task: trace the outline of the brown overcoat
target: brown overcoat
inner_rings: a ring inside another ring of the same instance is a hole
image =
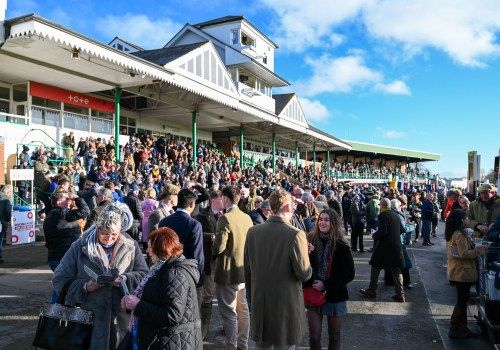
[[[217,223],[217,228],[214,241],[212,245],[212,254],[216,257],[214,279],[215,283],[229,285],[241,284],[245,282],[244,267],[244,252],[245,242],[248,231],[253,225],[250,216],[241,211],[237,206],[233,206],[230,210],[220,217]]]
[[[301,340],[307,327],[303,297],[302,282],[306,281],[312,276],[312,269],[309,261],[307,239],[305,233],[293,227],[277,216],[271,216],[265,223],[254,226],[249,230],[245,248],[245,271],[247,286],[251,293],[251,325],[250,336],[255,341],[277,346],[292,345],[298,344]]]
[[[453,233],[451,240],[447,242],[447,273],[449,281],[462,282],[476,282],[478,279],[477,262],[476,258],[482,254],[482,250],[474,246],[473,242],[467,233],[458,230]]]

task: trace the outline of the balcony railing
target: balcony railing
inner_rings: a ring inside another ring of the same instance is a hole
[[[11,114],[3,112],[0,112],[0,122],[4,122],[17,124],[28,125],[29,121],[29,119],[27,116]]]

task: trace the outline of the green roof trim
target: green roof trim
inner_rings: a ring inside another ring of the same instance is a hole
[[[424,161],[437,161],[440,159],[440,155],[435,153],[425,152],[421,151],[404,149],[380,145],[359,142],[347,140],[343,140],[352,146],[352,151],[380,154],[381,155],[386,155],[411,158],[418,159]]]

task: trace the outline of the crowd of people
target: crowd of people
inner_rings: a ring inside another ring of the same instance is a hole
[[[385,269],[385,283],[395,287],[395,302],[406,302],[405,289],[412,288],[409,271],[413,265],[405,248],[420,241],[424,247],[433,245],[439,216],[455,218],[458,207],[465,209],[470,219],[467,225],[482,235],[488,234],[499,216],[498,201],[493,188],[481,186],[479,199],[469,198],[452,190],[444,199],[430,188],[414,188],[406,192],[384,185],[342,184],[304,168],[295,168],[280,161],[280,171],[272,174],[265,165],[240,170],[238,163],[209,145],[197,146],[195,166],[191,143],[143,135],[130,138],[121,155],[121,162],[114,162],[114,141],[89,138],[65,143],[76,149],[66,154],[75,161],[55,168],[44,148],[40,147],[31,154],[26,146],[19,157],[20,166],[34,166],[36,191],[43,208],[39,211],[48,250],[48,264],[54,272],[52,303],[66,287],[66,301],[95,312],[91,349],[125,348],[134,349],[158,348],[170,349],[173,344],[185,344],[184,348],[200,349],[210,329],[213,300],[216,298],[223,323],[227,349],[247,349],[249,337],[254,340],[258,349],[294,349],[308,328],[311,349],[321,349],[322,318],[326,315],[328,326],[328,349],[340,349],[341,318],[347,313],[348,285],[355,277],[353,255],[372,251],[370,285],[359,292],[365,297],[376,298],[379,273]],[[456,317],[452,319],[453,337],[465,332],[462,318],[458,332]],[[365,250],[364,237],[373,234],[374,246]],[[466,287],[456,285],[462,306]],[[98,281],[88,274],[89,267],[106,282]],[[27,190],[18,185],[18,195],[24,198]],[[460,230],[462,226],[447,227],[447,232]],[[131,294],[123,293],[123,281]]]

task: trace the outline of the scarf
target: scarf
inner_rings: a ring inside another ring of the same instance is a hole
[[[141,299],[144,287],[150,279],[154,277],[157,273],[163,266],[166,261],[166,260],[162,259],[153,264],[150,270],[147,274],[142,280],[139,285],[134,291],[132,294],[140,299]],[[129,324],[129,330],[133,330],[137,325],[137,319],[134,314],[134,312],[132,312]]]
[[[316,256],[318,269],[318,279],[325,282],[328,278],[328,271],[331,257],[333,253],[332,241],[330,240],[329,235],[324,235],[326,234],[319,233],[319,237]]]

